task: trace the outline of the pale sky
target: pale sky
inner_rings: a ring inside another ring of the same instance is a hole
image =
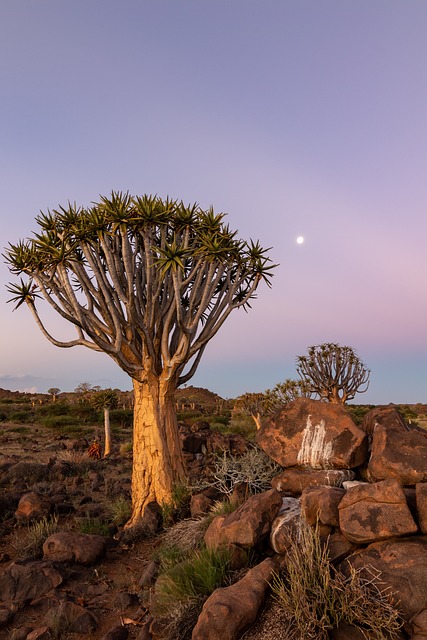
[[[262,391],[289,377],[296,377],[295,358],[313,344],[336,342],[353,347],[372,372],[369,392],[355,397],[357,402],[384,403],[427,402],[427,116],[427,2],[421,0],[11,0],[2,0],[0,7],[0,182],[1,248],[35,232],[37,213],[74,201],[84,206],[115,189],[137,194],[156,193],[228,212],[227,222],[245,239],[259,239],[279,265],[270,290],[262,286],[250,312],[235,311],[208,347],[192,385],[206,387],[224,397],[234,397],[246,391]],[[109,357],[78,347],[66,350],[53,347],[41,334],[26,307],[14,312],[4,285],[13,279],[2,259],[0,266],[0,388],[45,391],[53,385],[70,392],[83,380],[102,387],[131,388],[130,380]],[[71,328],[49,314],[48,327],[60,338],[72,335]]]

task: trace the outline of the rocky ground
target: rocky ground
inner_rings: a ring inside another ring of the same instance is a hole
[[[52,439],[52,431],[38,426],[28,434],[28,425],[1,423],[0,428],[0,467],[1,479],[0,506],[1,526],[0,553],[0,572],[25,553],[22,548],[28,531],[28,524],[17,521],[13,514],[19,499],[25,492],[34,490],[43,495],[53,503],[60,495],[67,496],[62,505],[58,505],[59,516],[58,529],[105,534],[103,528],[108,521],[113,531],[121,529],[113,524],[112,505],[130,501],[131,456],[117,451],[107,460],[90,460],[85,453],[85,444],[64,438],[57,440]],[[69,566],[65,568],[65,579],[57,591],[66,598],[79,603],[96,616],[98,626],[89,636],[94,640],[104,638],[106,633],[117,626],[125,625],[129,639],[137,638],[146,612],[145,606],[150,594],[138,585],[145,567],[152,560],[159,539],[137,541],[129,545],[117,543],[107,550],[104,558],[92,566]],[[52,604],[48,598],[40,598],[14,615],[12,621],[0,630],[0,640],[16,640],[27,637],[29,631],[43,627],[46,614]],[[48,462],[52,469],[56,463],[63,466],[63,473],[58,468],[54,481],[44,477]],[[61,638],[83,637],[73,634],[61,634]]]

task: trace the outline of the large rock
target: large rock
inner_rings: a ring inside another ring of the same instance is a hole
[[[379,585],[381,589],[390,588],[406,621],[408,621],[422,611],[427,608],[427,536],[414,536],[410,538],[393,539],[371,544],[367,548],[355,553],[349,557],[340,565],[340,569],[348,576],[348,568],[347,563],[351,563],[356,569],[361,571],[361,575],[369,581],[375,572],[379,572]]]
[[[263,604],[268,584],[274,574],[278,569],[278,563],[272,558],[267,558],[261,563],[247,572],[243,578],[229,587],[216,589],[204,604],[203,608],[192,634],[192,640],[235,640],[241,637],[242,633],[254,623]]]
[[[305,489],[301,497],[301,508],[302,514],[307,523],[315,526],[318,522],[324,525],[329,525],[335,527],[339,526],[339,504],[346,493],[345,489],[335,487],[320,486],[316,487],[309,487]]]
[[[63,580],[61,573],[54,567],[50,563],[42,561],[32,561],[24,563],[13,563],[5,570],[0,575],[0,596],[3,603],[22,604],[26,602],[43,596],[61,584]]]
[[[256,437],[258,444],[270,457],[284,467],[297,466],[316,469],[348,469],[356,467],[364,463],[367,457],[368,443],[366,434],[355,425],[344,406],[324,403],[306,398],[299,398],[284,407],[281,411],[264,420],[263,424]]]
[[[107,540],[102,536],[87,534],[82,534],[66,531],[62,531],[53,534],[47,538],[43,545],[43,553],[44,559],[59,562],[75,562],[84,565],[89,565],[94,563],[101,559],[105,555],[107,547]]]
[[[357,544],[366,544],[396,536],[404,536],[417,532],[417,526],[409,510],[403,490],[397,480],[388,480],[372,484],[360,484],[349,489],[338,504],[340,529],[349,540]]]
[[[316,486],[323,485],[336,486],[340,487],[345,482],[355,479],[355,473],[350,470],[323,470],[301,469],[295,467],[286,469],[274,477],[271,482],[272,486],[282,493],[286,494],[299,495],[309,486]]]
[[[427,482],[422,483],[416,483],[416,507],[418,515],[418,521],[420,532],[427,535]]]
[[[290,545],[290,538],[298,529],[300,523],[301,511],[301,503],[298,499],[290,497],[284,497],[278,513],[272,523],[270,533],[270,545],[275,552],[279,554],[285,554]]]
[[[390,478],[397,478],[402,485],[410,485],[427,481],[427,432],[415,428],[405,431],[398,427],[390,427],[382,425],[377,425],[373,434],[371,455],[368,466],[370,477],[375,480],[382,480]]]
[[[234,512],[226,516],[219,516],[213,520],[205,534],[205,543],[208,548],[216,549],[221,546],[237,545],[246,549],[254,547],[263,537],[267,536],[270,530],[271,524],[282,505],[282,497],[274,488],[265,492],[252,496]]]
[[[26,520],[38,519],[48,515],[50,511],[50,502],[35,492],[30,492],[23,495],[20,499],[15,514],[16,518]]]
[[[410,428],[398,410],[392,406],[385,406],[381,407],[377,407],[368,412],[364,417],[362,422],[359,427],[370,436],[372,436],[377,426],[383,426],[387,428],[396,428],[404,432],[408,431]]]

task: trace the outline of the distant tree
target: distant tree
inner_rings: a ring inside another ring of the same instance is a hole
[[[321,399],[335,404],[344,403],[354,398],[357,393],[364,393],[368,389],[369,383],[370,371],[359,358],[350,346],[341,346],[336,343],[322,343],[324,344],[309,347],[307,356],[297,356],[297,371],[302,380],[307,386],[310,393],[318,395]]]
[[[111,389],[105,389],[103,390],[93,392],[90,397],[90,402],[94,407],[95,409],[103,411],[104,419],[104,458],[111,454],[111,438],[110,415],[110,409],[115,408],[118,403],[118,397],[116,392]]]
[[[82,382],[75,388],[74,392],[80,399],[80,401],[90,401],[91,397],[92,397],[93,393],[100,391],[102,387],[95,385],[95,386],[87,382]]]
[[[265,393],[246,393],[237,398],[235,404],[235,411],[250,416],[253,420],[257,429],[261,429],[261,420],[264,415],[266,415],[267,409],[267,398]]]
[[[60,392],[60,389],[58,388],[51,388],[47,390],[47,393],[52,396],[52,402],[55,402],[57,396]]]
[[[185,478],[184,462],[178,429],[174,399],[175,390],[194,375],[207,345],[235,309],[248,308],[260,283],[264,280],[270,287],[273,265],[259,242],[239,240],[224,222],[224,214],[215,214],[213,210],[150,196],[132,197],[128,194],[114,193],[89,208],[65,207],[36,217],[40,230],[32,239],[7,246],[5,257],[12,273],[29,277],[7,287],[17,308],[26,303],[43,334],[54,345],[66,348],[79,345],[108,354],[134,381],[134,418],[132,496],[132,516],[127,526],[135,525],[148,503],[171,502],[173,487]],[[38,302],[43,297],[58,314],[77,330],[75,340],[61,341],[51,335],[39,315]]]
[[[235,405],[235,410],[251,417],[254,421],[257,429],[261,428],[263,418],[278,411],[285,405],[301,396],[309,396],[310,394],[308,387],[304,381],[300,380],[296,381],[287,378],[284,382],[278,384],[272,389],[268,389],[264,392],[252,393],[247,393],[237,398]]]
[[[300,397],[311,397],[311,392],[308,383],[303,380],[294,380],[289,378],[281,383],[278,383],[273,389],[269,389],[265,392],[266,398],[266,410],[269,414],[280,410],[282,407]]]

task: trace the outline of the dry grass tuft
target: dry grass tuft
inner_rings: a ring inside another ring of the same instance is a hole
[[[330,563],[327,547],[322,542],[317,530],[302,522],[299,534],[290,538],[286,566],[281,575],[275,577],[272,583],[272,589],[275,600],[280,604],[290,626],[289,639],[300,638],[307,640],[328,640],[329,632],[343,622],[356,627],[370,640],[389,640],[397,636],[402,623],[390,590],[382,587],[379,574],[373,572],[369,580],[362,578],[359,571],[349,566],[350,573],[348,577],[333,568]]]

